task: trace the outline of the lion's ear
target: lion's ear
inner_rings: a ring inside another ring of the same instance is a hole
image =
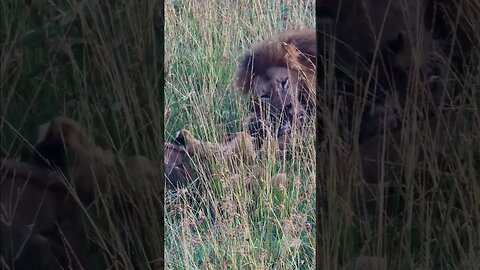
[[[48,132],[49,134],[51,124],[52,124],[50,120],[49,122],[42,124],[38,127],[38,134],[36,144],[37,144],[43,141],[47,140]]]
[[[190,144],[194,143],[195,139],[191,132],[185,129],[181,129],[181,130],[177,132],[176,136],[172,143],[182,146],[186,146],[185,147]]]
[[[181,146],[186,146],[187,142],[185,137],[182,131],[178,131],[175,137],[172,141],[173,144]]]
[[[66,172],[66,154],[64,144],[65,144],[64,139],[59,131],[55,130],[55,128],[58,128],[52,120],[38,127],[38,133],[37,140],[34,151],[31,156],[29,160],[31,163],[42,167],[58,167],[64,172]],[[60,135],[59,137],[57,133]]]

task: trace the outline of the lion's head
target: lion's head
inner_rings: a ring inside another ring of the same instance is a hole
[[[249,115],[245,123],[247,132],[254,137],[257,148],[268,133],[267,129],[274,137],[280,136],[283,131],[282,127],[304,120],[307,113],[314,110],[315,99],[316,49],[316,36],[315,29],[304,29],[284,32],[257,44],[242,57],[236,72],[235,82],[236,90],[249,97],[251,102]]]
[[[254,78],[252,96],[251,95],[253,110],[257,112],[266,111],[276,115],[280,114],[291,109],[292,107],[297,106],[298,80],[294,74],[284,67],[272,67],[265,71],[265,73]]]
[[[316,48],[316,37],[314,28],[305,30],[285,32],[257,44],[241,58],[240,64],[236,71],[235,84],[238,91],[251,97],[256,105],[252,104],[254,108],[258,109],[259,104],[264,104],[273,111],[271,113],[278,113],[285,109],[289,109],[297,105],[298,102],[313,105],[313,100],[315,89],[313,83],[315,76]]]
[[[414,92],[417,104],[429,112],[443,102],[446,85],[446,58],[441,49],[441,45],[436,41],[427,27],[425,20],[426,1],[390,1],[367,0],[356,1],[350,0],[338,1],[322,0],[318,8],[319,34],[319,59],[317,68],[319,73],[320,110],[340,111],[335,119],[325,113],[324,125],[340,123],[347,139],[355,139],[357,133],[360,142],[383,130],[397,127],[403,117],[403,109]]]

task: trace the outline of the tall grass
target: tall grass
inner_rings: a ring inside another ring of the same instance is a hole
[[[382,165],[383,183],[393,187],[394,201],[384,196],[376,199],[380,206],[371,221],[355,213],[346,202],[354,199],[347,194],[362,185],[355,168],[359,149],[335,143],[317,153],[319,161],[315,168],[314,131],[293,140],[291,157],[286,164],[278,161],[272,151],[254,161],[267,169],[262,173],[242,166],[233,172],[222,168],[222,156],[208,169],[197,159],[202,194],[192,189],[166,192],[165,201],[165,243],[162,236],[162,222],[156,201],[163,199],[156,186],[129,193],[135,203],[135,215],[102,197],[96,209],[86,208],[82,235],[90,241],[87,257],[92,265],[87,269],[146,269],[157,261],[164,244],[167,269],[314,269],[314,253],[320,254],[320,269],[339,269],[353,265],[360,255],[387,259],[388,269],[477,269],[480,264],[480,158],[479,49],[479,31],[473,31],[474,61],[468,61],[463,74],[451,68],[448,75],[460,97],[444,104],[443,112],[454,111],[458,134],[440,125],[433,127],[422,121],[407,121],[400,135],[400,163]],[[57,115],[66,115],[79,121],[95,142],[123,157],[139,153],[151,158],[160,167],[164,138],[169,139],[181,128],[187,128],[201,139],[216,142],[225,131],[241,131],[241,121],[247,113],[247,100],[234,91],[232,81],[238,58],[253,44],[281,30],[314,26],[314,1],[189,1],[169,0],[165,2],[165,25],[163,30],[157,1],[48,1],[29,1],[1,1],[0,6],[0,147],[2,153],[15,158],[29,156],[37,134],[37,126]],[[325,182],[329,213],[319,215],[318,250],[314,250],[315,201],[324,193],[315,196],[315,171],[321,171],[320,181]],[[473,28],[478,28],[478,3],[464,0],[466,8],[459,15]],[[411,102],[408,111],[402,112],[407,120],[423,115],[419,104]],[[286,172],[286,184],[275,183],[277,172]],[[164,62],[166,75],[164,88],[161,66]],[[161,101],[165,94],[165,120]],[[165,37],[165,60],[161,56]]]
[[[0,38],[1,56],[0,64],[1,110],[0,135],[2,153],[13,158],[29,156],[36,139],[38,126],[58,115],[65,115],[79,121],[92,139],[103,147],[111,149],[121,157],[141,154],[153,159],[160,168],[163,145],[163,57],[163,31],[161,23],[161,4],[157,1],[47,1],[2,1],[0,5],[1,34]],[[97,209],[87,208],[83,237],[91,241],[87,257],[91,265],[87,269],[144,269],[159,256],[163,244],[161,215],[152,210],[152,199],[161,201],[162,196],[153,187],[140,194],[132,192],[139,216],[125,214],[126,209],[116,209],[108,203],[108,198],[101,199]]]
[[[260,175],[248,167],[241,167],[233,172],[222,168],[222,157],[218,157],[217,164],[208,169],[198,161],[194,162],[200,175],[198,180],[203,188],[201,194],[192,189],[166,193],[165,242],[165,257],[167,269],[314,269],[315,153],[313,131],[303,139],[293,141],[294,148],[287,166],[277,161],[274,151],[254,161],[267,169]],[[165,4],[165,48],[166,80],[165,95],[166,101],[165,138],[172,138],[180,128],[188,128],[199,139],[217,142],[226,131],[241,131],[241,122],[248,112],[247,99],[236,92],[232,83],[234,73],[240,57],[255,43],[284,30],[314,26],[314,2],[276,1],[185,1],[167,0]],[[287,180],[283,187],[272,182],[276,173],[286,172]],[[311,120],[310,131],[314,128]]]
[[[372,143],[378,147],[354,144],[350,146],[337,138],[340,131],[332,129],[339,121],[338,115],[321,115],[322,120],[330,124],[324,132],[330,136],[318,146],[317,156],[321,203],[318,216],[319,232],[316,250],[320,260],[317,267],[324,269],[478,269],[480,261],[480,174],[480,101],[479,96],[480,78],[479,74],[480,52],[478,45],[480,38],[478,30],[480,9],[477,1],[462,1],[463,9],[454,9],[452,17],[448,19],[447,24],[456,25],[460,19],[462,26],[468,28],[469,42],[473,43],[472,53],[468,54],[455,48],[460,31],[454,36],[437,36],[442,45],[457,51],[446,52],[447,71],[444,78],[447,83],[446,94],[428,117],[428,109],[431,98],[428,88],[417,72],[421,69],[425,59],[433,54],[434,50],[423,51],[408,42],[403,44],[413,52],[413,68],[406,78],[408,87],[404,105],[394,108],[402,121],[401,130],[391,131],[366,143]],[[365,182],[359,169],[359,160],[367,154],[379,163],[369,172],[380,176],[373,182]],[[465,57],[463,70],[454,66],[453,58]],[[335,89],[326,79],[319,89]],[[421,33],[412,37],[415,43],[423,38]],[[375,190],[373,197],[365,194]],[[444,3],[453,3],[456,1],[438,1]],[[424,18],[411,18],[419,22]],[[348,27],[348,22],[338,22]],[[362,115],[357,110],[353,115]],[[360,91],[365,91],[361,83]],[[438,9],[446,8],[439,4]],[[333,70],[329,67],[324,70]]]

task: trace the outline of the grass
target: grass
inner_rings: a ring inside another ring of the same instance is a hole
[[[314,132],[304,140],[295,141],[296,147],[288,167],[275,160],[273,152],[254,161],[267,169],[263,176],[255,176],[251,168],[241,167],[234,173],[221,169],[221,156],[215,167],[208,171],[204,167],[198,166],[201,185],[205,187],[200,195],[194,190],[186,190],[179,192],[166,192],[165,245],[165,261],[168,269],[271,269],[314,269],[315,160]],[[172,138],[179,129],[186,128],[200,139],[216,142],[228,131],[242,131],[241,122],[248,112],[247,98],[237,93],[233,85],[233,76],[240,57],[255,43],[285,29],[314,27],[314,1],[298,3],[267,1],[172,1],[165,1],[166,30],[165,34],[166,82],[165,94],[166,102],[165,135],[166,139]],[[288,181],[284,189],[272,184],[272,177],[282,170],[286,172]]]
[[[389,140],[390,132],[383,138],[378,138],[379,149],[361,148],[357,145],[347,145],[336,138],[338,130],[328,129],[324,132],[331,136],[319,145],[317,170],[320,189],[317,199],[322,197],[317,221],[320,226],[316,251],[320,260],[320,269],[377,269],[477,269],[480,262],[480,204],[478,199],[480,195],[480,117],[478,89],[480,84],[479,67],[480,53],[478,45],[480,37],[474,29],[469,38],[474,44],[471,55],[464,55],[466,64],[461,72],[452,64],[452,55],[447,51],[447,93],[456,92],[456,97],[446,95],[434,114],[440,120],[429,123],[426,106],[428,89],[413,72],[408,77],[410,90],[406,95],[405,105],[395,109],[402,120],[402,129],[395,134],[400,138],[393,147]],[[360,156],[378,154],[378,182],[364,183],[357,169]],[[458,15],[468,27],[478,25],[479,6],[473,1],[463,1],[465,9]],[[375,198],[376,208],[369,210],[367,215],[362,211],[368,197],[355,194],[368,187],[376,189]],[[375,261],[381,263],[380,267],[374,266],[354,267],[356,259],[370,257]],[[339,123],[335,115],[320,115],[325,122]],[[396,147],[400,157],[392,160],[388,158]],[[450,46],[457,42],[457,38],[444,39],[446,44]],[[325,79],[322,90],[335,88]],[[421,60],[414,62],[414,71],[422,64]],[[416,61],[426,56],[415,53]],[[455,16],[448,22],[454,25],[456,21]],[[380,259],[386,259],[385,265]]]
[[[344,192],[358,188],[358,177],[353,169],[358,149],[335,143],[317,153],[319,163],[315,164],[314,132],[294,140],[291,160],[286,164],[277,161],[272,153],[254,161],[267,169],[260,177],[249,168],[241,167],[233,173],[223,170],[221,157],[209,170],[197,163],[203,188],[201,195],[194,190],[167,191],[165,197],[165,242],[161,232],[163,222],[149,200],[162,197],[155,187],[131,193],[137,202],[135,215],[128,214],[112,205],[106,197],[95,209],[86,209],[83,234],[90,240],[88,257],[94,269],[145,269],[155,261],[164,245],[166,268],[172,269],[314,269],[314,254],[320,255],[320,269],[343,269],[362,255],[387,258],[390,269],[475,269],[480,263],[480,179],[478,175],[480,164],[480,118],[478,62],[480,55],[477,47],[473,55],[477,62],[467,65],[461,74],[452,69],[448,75],[461,98],[449,102],[444,110],[455,110],[461,136],[454,137],[446,144],[438,136],[449,136],[445,128],[433,129],[423,122],[406,121],[402,134],[400,167],[384,166],[390,170],[383,180],[393,186],[397,201],[380,198],[383,206],[371,222],[356,214],[345,202],[351,200]],[[58,115],[65,115],[78,120],[97,143],[124,157],[142,153],[161,165],[163,143],[184,127],[200,139],[217,142],[225,131],[241,131],[241,121],[247,113],[247,99],[235,92],[232,81],[238,58],[253,44],[281,30],[314,26],[314,3],[286,1],[165,1],[165,29],[162,24],[157,1],[34,1],[3,1],[0,5],[0,81],[1,97],[0,148],[11,157],[28,157],[36,138],[37,126]],[[322,213],[315,222],[315,203],[322,194],[315,194],[315,175],[318,171],[326,188],[329,214]],[[412,102],[404,115],[406,120],[422,114],[421,105]],[[475,28],[475,4],[468,5],[462,17]],[[274,175],[281,171],[287,174],[286,187],[276,185]],[[339,157],[347,169],[335,170]],[[480,39],[478,31],[471,38],[476,45]],[[161,57],[165,38],[165,60]],[[314,245],[316,231],[318,242],[316,251]],[[165,62],[165,82],[162,68]],[[162,107],[165,95],[165,115]]]
[[[145,155],[161,165],[163,142],[163,31],[161,23],[161,7],[157,1],[40,1],[3,1],[0,5],[1,34],[0,38],[1,56],[0,67],[1,101],[0,136],[2,153],[7,153],[10,158],[27,157],[32,151],[32,146],[36,143],[37,127],[59,115],[64,115],[79,121],[92,139],[102,147],[109,148],[122,157],[138,154]],[[152,213],[148,198],[162,198],[152,187],[149,193],[137,195],[138,210],[143,218],[139,225],[134,225],[136,220],[128,220],[122,211],[116,211],[105,197],[97,209],[86,209],[84,235],[90,242],[88,258],[92,265],[87,269],[104,269],[108,266],[114,269],[131,269],[136,265],[143,269],[158,257],[163,247],[162,218],[157,214]]]
[[[237,59],[252,43],[279,30],[295,27],[314,26],[313,2],[299,6],[269,2],[266,8],[263,2],[214,3],[165,2],[166,26],[162,32],[157,1],[134,2],[65,1],[2,2],[1,71],[1,149],[11,157],[28,158],[36,141],[38,126],[58,115],[66,115],[80,122],[91,138],[102,147],[109,148],[122,157],[143,154],[160,164],[164,124],[166,140],[181,127],[187,127],[202,139],[216,140],[225,130],[240,130],[239,120],[246,114],[245,99],[234,92],[231,83]],[[293,165],[302,169],[289,170],[289,189],[277,190],[266,184],[281,166],[268,159],[268,174],[260,183],[261,191],[256,195],[239,180],[251,173],[246,169],[237,175],[224,174],[208,181],[206,196],[191,205],[182,200],[182,194],[166,194],[167,211],[165,223],[167,267],[175,269],[215,267],[226,264],[233,268],[257,268],[286,267],[313,268],[314,211],[313,140],[312,136],[302,157],[298,156]],[[137,215],[125,215],[126,209],[118,208],[105,196],[95,208],[85,209],[83,235],[90,240],[88,259],[92,264],[90,269],[144,269],[157,259],[163,243],[159,216],[152,212],[148,199],[161,197],[152,190],[130,194],[137,199]],[[163,33],[166,40],[165,62],[167,69],[164,89],[161,65]],[[221,207],[227,214],[214,222],[211,211]],[[227,14],[233,10],[243,10],[244,17]],[[162,114],[162,98],[166,95],[165,120]],[[185,210],[179,214],[174,210],[177,204]],[[244,25],[240,32],[237,25]]]
[[[85,1],[79,3],[72,1],[34,1],[29,5],[9,1],[2,3],[2,116],[2,147],[6,147],[9,152],[21,149],[23,143],[17,133],[21,134],[29,143],[35,140],[37,126],[60,114],[64,114],[81,121],[92,134],[96,136],[101,143],[111,143],[131,151],[162,135],[159,129],[163,123],[160,102],[163,93],[160,88],[162,55],[160,24],[158,16],[158,8],[153,1],[147,1],[133,9],[134,1],[126,1],[125,6]],[[152,133],[137,132],[146,129],[151,129]],[[154,143],[161,145],[161,140]]]

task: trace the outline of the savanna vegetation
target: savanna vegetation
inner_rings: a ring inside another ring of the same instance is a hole
[[[0,136],[2,157],[27,160],[31,157],[38,134],[38,126],[47,122],[56,116],[63,115],[78,121],[86,132],[90,140],[121,157],[142,154],[161,165],[163,141],[163,43],[162,6],[158,1],[41,1],[2,1],[0,5],[0,40],[1,54],[0,67],[1,107]],[[127,209],[113,205],[110,196],[104,196],[93,205],[82,207],[83,221],[79,235],[88,241],[86,257],[89,264],[83,267],[90,269],[146,269],[157,262],[163,247],[162,216],[151,210],[151,198],[163,198],[158,188],[152,188],[134,196],[141,221],[126,213]],[[12,213],[2,207],[2,242],[2,249],[1,268],[7,270],[11,256],[11,247],[20,243],[8,242],[3,231],[10,223]],[[53,230],[42,235],[53,239],[64,249],[69,249],[58,231]],[[33,257],[48,253],[48,246],[37,249],[26,261],[37,262]],[[64,176],[65,180],[71,183],[71,166]],[[36,269],[44,269],[41,263],[35,263]],[[72,266],[76,257],[69,257]]]
[[[292,154],[287,164],[280,162],[272,150],[266,155],[258,158],[253,162],[266,170],[258,175],[251,166],[242,166],[234,173],[214,164],[206,169],[199,160],[193,162],[200,176],[197,180],[202,188],[201,192],[191,188],[166,193],[165,239],[165,259],[168,269],[314,269],[315,217],[315,133],[311,132],[305,138],[294,140]],[[166,65],[165,110],[165,139],[172,139],[180,128],[187,128],[199,139],[219,143],[224,133],[242,131],[242,121],[249,112],[248,99],[234,90],[234,75],[241,56],[253,45],[283,30],[315,27],[315,6],[313,1],[300,2],[288,1],[165,1],[165,61]],[[278,173],[286,173],[279,184]],[[314,126],[313,117],[310,121],[311,131]],[[216,164],[221,164],[221,156]]]

